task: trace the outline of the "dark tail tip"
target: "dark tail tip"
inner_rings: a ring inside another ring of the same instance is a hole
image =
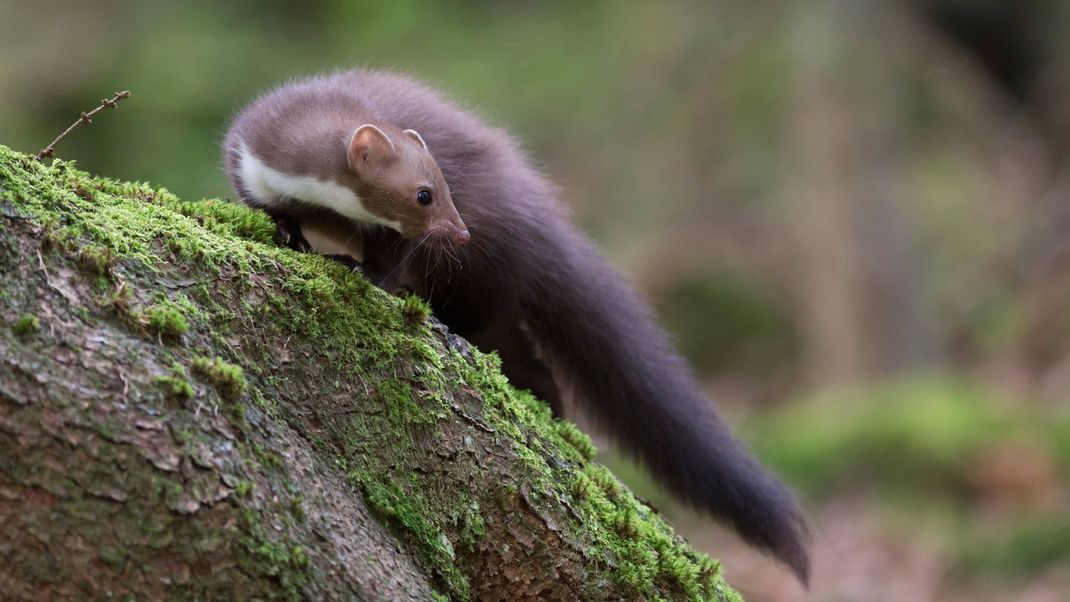
[[[796,577],[804,587],[809,588],[811,573],[811,561],[806,544],[810,541],[810,535],[801,517],[797,514],[792,517],[793,522],[782,527],[780,532],[776,534],[770,544],[769,551],[776,559],[791,569]]]
[[[808,588],[811,575],[811,565],[808,547],[811,537],[801,511],[790,493],[778,482],[770,476],[762,474],[761,484],[749,496],[749,509],[741,513],[731,513],[731,521],[738,531],[747,542],[764,551],[789,568],[803,585]]]
[[[666,483],[698,507],[707,511],[732,527],[749,544],[772,557],[790,569],[804,586],[809,586],[811,567],[808,547],[811,537],[801,509],[790,492],[778,479],[768,472],[721,425],[699,429],[705,435],[690,438],[691,462],[685,462],[678,453],[664,465],[676,467],[677,471],[661,471]],[[695,463],[696,455],[704,460]]]

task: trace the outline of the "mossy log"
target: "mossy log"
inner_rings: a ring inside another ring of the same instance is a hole
[[[49,166],[0,146],[0,586],[3,599],[250,599],[465,600],[739,599],[721,576],[718,563],[691,549],[662,519],[592,460],[593,446],[574,425],[553,419],[542,402],[508,386],[495,356],[480,353],[432,319],[420,300],[393,298],[332,262],[277,247],[265,216],[223,201],[182,202],[164,190],[90,176],[61,161]]]

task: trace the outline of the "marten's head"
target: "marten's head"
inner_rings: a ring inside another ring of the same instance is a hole
[[[382,221],[396,228],[405,238],[462,244],[469,240],[470,234],[454,206],[448,186],[442,173],[421,136],[412,129],[400,131],[391,136],[375,125],[367,124],[359,127],[352,136],[347,154],[348,164],[355,177],[356,191],[365,209]]]

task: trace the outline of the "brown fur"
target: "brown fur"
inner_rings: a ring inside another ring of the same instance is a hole
[[[319,138],[369,121],[389,132],[412,129],[420,133],[449,187],[455,207],[471,232],[471,242],[460,248],[408,244],[398,234],[379,227],[365,228],[362,241],[365,264],[389,273],[404,272],[417,293],[430,300],[437,317],[483,350],[499,352],[505,373],[516,386],[529,389],[560,412],[560,392],[547,363],[560,370],[589,414],[679,496],[734,526],[746,540],[787,564],[804,583],[809,574],[805,524],[791,494],[752,458],[723,422],[632,287],[606,261],[590,241],[568,221],[551,184],[536,171],[512,139],[407,77],[382,72],[349,71],[283,86],[260,98],[236,119],[227,142],[228,170],[240,196],[253,205],[234,170],[234,140],[251,139],[261,148],[279,152],[262,156],[278,169],[295,173],[314,172],[349,183],[345,152]],[[400,214],[413,211],[405,196],[381,189],[365,191],[378,212],[397,202]],[[409,183],[393,182],[399,192]]]
[[[356,192],[368,211],[386,220],[401,223],[401,233],[408,238],[419,239],[426,235],[435,240],[448,240],[467,230],[452,201],[449,187],[440,169],[419,135],[414,136],[393,124],[382,120],[376,112],[352,95],[340,94],[337,90],[307,88],[299,95],[269,95],[262,97],[245,109],[235,121],[224,144],[227,170],[240,197],[247,203],[267,208],[270,202],[272,213],[280,206],[297,205],[285,199],[258,199],[241,183],[238,171],[239,149],[243,146],[274,169],[286,174],[311,177],[340,184]],[[417,191],[427,189],[433,197],[432,205],[424,206],[416,201]],[[300,207],[292,207],[293,212],[301,212]]]

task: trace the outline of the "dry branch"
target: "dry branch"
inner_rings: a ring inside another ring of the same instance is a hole
[[[88,113],[82,112],[79,119],[73,123],[50,143],[35,155],[37,160],[41,160],[47,157],[52,157],[54,152],[54,147],[75,129],[83,124],[87,124],[92,122],[92,118],[102,111],[107,108],[115,108],[119,100],[127,99],[130,95],[130,91],[127,90],[116,93],[111,99],[102,99],[100,105]]]

